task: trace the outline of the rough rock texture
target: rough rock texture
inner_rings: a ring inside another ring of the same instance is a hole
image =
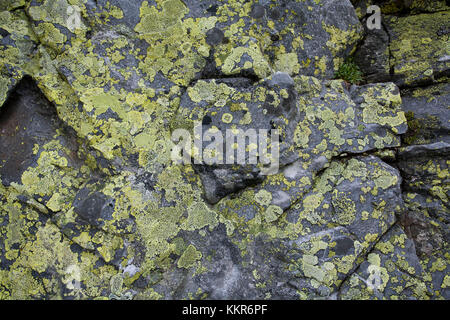
[[[434,1],[418,0],[392,1],[367,1],[375,4],[379,2],[383,11],[387,14],[383,16],[382,26],[380,30],[366,30],[365,38],[355,55],[356,60],[365,74],[369,82],[392,81],[401,87],[410,86],[426,85],[436,82],[448,82],[450,62],[450,53],[448,45],[450,30],[450,6],[444,1]],[[366,4],[365,0],[359,3]],[[408,2],[409,6],[404,5]]]
[[[9,0],[0,2],[0,299],[450,299],[449,206],[449,93],[449,1],[245,0],[148,0]],[[279,170],[266,175],[261,164],[212,164],[194,162],[198,150],[192,149],[193,163],[178,164],[172,161],[172,133],[181,128],[193,132],[196,122],[206,131],[277,129],[281,132]],[[351,55],[364,73],[365,83],[356,86],[333,76]],[[366,29],[366,7],[379,4],[383,13],[383,29]]]

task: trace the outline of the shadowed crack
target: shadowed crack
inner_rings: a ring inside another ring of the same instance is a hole
[[[35,145],[42,146],[51,141],[58,135],[59,130],[62,134],[59,138],[62,145],[68,150],[67,158],[71,163],[68,164],[78,167],[81,164],[77,157],[78,147],[76,139],[76,134],[59,119],[56,110],[52,104],[47,100],[31,77],[26,76],[18,84],[0,110],[0,144],[2,152],[0,154],[0,175],[5,186],[9,186],[12,182],[21,183],[21,178],[22,174],[28,167],[36,165],[38,155],[35,149]]]

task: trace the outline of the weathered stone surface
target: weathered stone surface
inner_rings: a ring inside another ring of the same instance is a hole
[[[437,292],[444,297],[448,297],[447,281],[443,274],[448,273],[448,268],[444,258],[448,253],[448,195],[448,145],[449,105],[447,76],[448,70],[448,49],[445,45],[448,41],[448,7],[444,1],[410,1],[408,6],[398,1],[384,1],[383,3],[375,2],[369,4],[380,4],[383,12],[391,16],[383,16],[383,30],[367,30],[365,39],[355,56],[369,83],[389,79],[404,87],[402,91],[402,109],[405,113],[409,129],[402,139],[405,146],[399,149],[396,165],[399,169],[403,178],[402,189],[406,210],[399,221],[405,230],[407,237],[414,241],[416,251],[426,272],[417,278],[420,279],[423,293],[403,293],[398,297],[403,298],[409,295],[422,299],[435,296]],[[352,284],[348,292],[365,295]],[[361,0],[359,6],[360,19],[365,6]],[[356,278],[352,280],[354,284],[358,282]],[[425,283],[427,290],[423,291]],[[404,14],[409,11],[409,15]]]
[[[58,130],[65,130],[64,125],[58,118],[55,109],[40,91],[32,80],[27,77],[16,86],[14,91],[4,105],[1,111],[0,126],[1,126],[0,137],[0,142],[2,146],[2,152],[0,155],[0,173],[3,185],[9,186],[12,183],[22,183],[21,179],[24,172],[28,167],[36,165],[39,155],[36,145],[44,145],[53,140]],[[76,153],[77,149],[76,141],[61,134],[60,143],[68,148],[70,153]]]
[[[395,80],[398,85],[407,85],[418,84],[435,81],[442,77],[447,77],[450,64],[450,57],[447,45],[448,43],[449,15],[448,11],[444,11],[431,14],[421,14],[400,18],[394,17],[387,19],[387,23],[391,39],[390,47],[391,57],[390,66],[393,70]]]
[[[183,0],[147,1],[15,0],[0,5],[0,299],[449,299],[448,160],[448,61],[446,52],[448,9],[444,1],[425,2],[365,1],[342,1],[324,0],[274,1],[212,0],[203,1]],[[183,128],[195,139],[194,124],[214,132],[280,129],[280,155],[276,170],[267,173],[261,163],[247,163],[251,155],[245,154],[245,164],[214,164],[194,161],[211,140],[190,151],[191,160],[180,164],[173,161],[173,133]],[[334,78],[337,70],[354,52],[369,84],[357,85]],[[383,30],[363,33],[365,7],[378,3],[385,14]]]
[[[392,84],[353,87],[348,92],[342,81],[329,81],[321,84],[317,78],[303,76],[292,79],[285,73],[278,73],[250,87],[231,86],[233,82],[211,81],[200,81],[188,89],[182,100],[176,117],[178,124],[193,128],[192,122],[202,122],[202,132],[212,128],[217,128],[223,132],[237,126],[244,132],[250,129],[279,129],[281,137],[279,167],[282,168],[297,161],[296,166],[303,166],[301,176],[286,178],[295,180],[305,175],[304,179],[323,169],[331,158],[346,153],[360,153],[375,149],[400,146],[399,134],[406,133],[406,121],[400,109],[400,98],[398,89]],[[261,181],[265,178],[258,166],[241,166],[233,169],[226,165],[205,166],[197,163],[194,167],[201,175],[207,199],[212,203],[216,203],[224,196]],[[286,76],[286,82],[281,85],[274,85],[276,79]],[[204,142],[203,148],[209,144]],[[225,140],[223,150],[226,150]]]
[[[413,242],[405,233],[400,226],[394,225],[383,237],[369,254],[367,258],[350,277],[343,283],[339,297],[343,299],[394,299],[410,300],[415,299],[426,300],[436,296],[449,300],[448,279],[449,268],[443,256],[433,256],[419,260],[416,254],[417,250]]]
[[[22,78],[24,74],[23,70],[30,61],[31,56],[37,45],[37,40],[32,31],[24,11],[16,11],[12,12],[6,11],[0,11],[0,99],[0,105],[3,105],[7,98],[10,91],[18,82]],[[11,8],[14,8],[13,3]]]
[[[383,82],[391,80],[391,75],[390,56],[389,45],[390,41],[388,32],[384,28],[366,31],[367,34],[361,46],[357,50],[355,54],[355,61],[361,69],[365,76],[365,80],[368,82]]]
[[[420,144],[425,144],[439,142],[444,142],[449,143],[450,115],[450,85],[447,83],[444,84],[434,85],[426,87],[409,89],[405,90],[402,95],[402,110],[404,111],[408,121],[409,131],[404,137],[404,142],[411,145]]]
[[[448,252],[448,240],[450,235],[448,226],[449,198],[449,183],[448,179],[449,155],[449,109],[448,84],[441,84],[427,87],[410,89],[404,92],[402,109],[406,112],[409,126],[408,134],[404,138],[404,143],[410,146],[402,147],[399,151],[397,164],[404,178],[403,187],[403,195],[408,211],[402,221],[407,235],[415,241],[417,254],[423,259],[425,268],[434,268]],[[433,281],[429,285],[435,292],[447,288],[441,275],[432,275]],[[442,294],[448,297],[448,290],[444,290]]]
[[[400,226],[394,225],[375,246],[373,250],[368,254],[367,258],[349,278],[343,283],[339,298],[346,299],[376,299],[427,299],[433,295],[426,284],[424,271],[417,257],[413,241],[406,236]]]
[[[449,206],[448,200],[450,192],[448,174],[450,144],[443,142],[437,142],[432,144],[411,146],[402,148],[400,152],[398,166],[401,171],[404,178],[404,198],[409,211],[408,217],[405,217],[410,235],[416,242],[420,254],[427,253],[429,256],[434,251],[442,249],[442,255],[446,252],[446,243],[449,236],[448,218]]]
[[[407,14],[416,14],[426,12],[435,12],[447,10],[449,9],[448,1],[444,0],[352,0],[351,2],[355,7],[358,17],[363,17],[366,13],[367,8],[372,5],[376,5],[380,7],[382,13],[386,15]]]
[[[395,213],[400,211],[403,206],[400,189],[400,178],[398,172],[375,157],[359,157],[348,161],[336,162],[327,169],[313,187],[312,191],[303,197],[276,222],[270,218],[269,209],[258,214],[245,224],[239,224],[230,239],[243,239],[233,245],[226,240],[226,234],[218,236],[226,230],[218,230],[202,238],[196,237],[192,241],[201,252],[203,257],[211,255],[211,251],[218,251],[206,263],[206,271],[197,276],[185,276],[188,282],[182,288],[190,291],[199,286],[206,292],[215,287],[211,284],[218,280],[219,287],[211,292],[211,298],[252,299],[263,298],[288,299],[328,297],[336,292],[343,280],[349,276],[367,253],[395,221]],[[237,212],[247,210],[241,205],[242,198],[229,200],[227,206],[222,208],[222,214],[232,218],[231,209]],[[266,199],[260,194],[255,194],[256,206],[269,207],[270,199]],[[237,253],[245,242],[246,255],[241,256]],[[225,243],[226,249],[216,249],[217,243]]]
[[[366,35],[362,45],[355,54],[356,60],[367,77],[368,82],[393,81],[400,86],[415,86],[445,81],[448,77],[450,62],[450,57],[447,44],[450,25],[449,24],[448,7],[446,11],[442,11],[421,13],[404,16],[383,16],[383,28],[365,31]]]

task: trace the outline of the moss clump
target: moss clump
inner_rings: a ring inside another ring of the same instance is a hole
[[[335,75],[336,80],[337,79],[342,79],[352,84],[357,84],[361,83],[363,79],[362,77],[362,73],[361,71],[354,61],[353,58],[349,58],[341,65]]]
[[[404,137],[404,141],[405,143],[410,145],[415,143],[418,139],[421,127],[419,120],[415,118],[414,112],[410,111],[409,111],[405,113],[405,116],[407,120],[408,127],[408,131],[405,135]]]

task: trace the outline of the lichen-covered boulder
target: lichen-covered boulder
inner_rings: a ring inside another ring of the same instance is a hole
[[[0,11],[0,60],[1,64],[0,71],[0,105],[3,105],[10,91],[24,75],[24,68],[31,63],[31,57],[37,45],[38,41],[29,24],[26,14],[22,11],[5,11]]]
[[[408,123],[409,130],[404,137],[404,142],[409,145],[426,144],[438,142],[445,142],[449,143],[450,131],[450,85],[446,83],[424,87],[420,87],[405,90],[402,97],[402,109],[405,113]]]
[[[449,299],[448,218],[448,55],[446,51],[448,6],[442,1],[415,1],[254,0],[147,0],[12,0],[0,4],[0,299]],[[335,76],[352,54],[366,76],[360,85]],[[382,30],[363,30],[366,7],[379,4],[384,14]],[[245,143],[244,154],[228,163],[227,148],[239,151],[239,143],[227,141],[227,131]],[[183,150],[178,143],[188,136],[192,145]]]
[[[426,12],[430,13],[431,12],[443,11],[449,9],[448,1],[444,0],[350,0],[355,7],[356,12],[359,18],[365,17],[368,8],[373,5],[379,6],[382,13],[386,15],[399,15],[403,13],[417,14]]]
[[[396,225],[388,231],[367,256],[367,261],[364,261],[352,275],[343,283],[341,292],[339,297],[343,299],[354,299],[356,296],[359,299],[395,299],[399,300],[420,299],[429,299],[433,294],[424,279],[424,271],[417,256],[413,241],[409,239],[400,227]]]
[[[423,268],[427,269],[442,262],[442,258],[448,251],[448,240],[450,235],[448,226],[449,196],[449,183],[448,179],[449,155],[449,107],[448,84],[440,84],[426,87],[407,90],[404,93],[402,108],[405,112],[408,122],[409,130],[404,139],[405,146],[399,150],[398,165],[404,179],[403,195],[408,212],[402,219],[407,235],[414,241],[418,255],[426,262]],[[446,288],[444,284],[439,282],[443,275],[432,275],[433,280],[430,285],[436,292]],[[448,295],[448,288],[441,293]],[[446,267],[441,266],[441,270],[445,273]]]
[[[178,291],[177,295],[184,290],[192,291],[199,286],[203,292],[210,292],[212,298],[221,299],[225,298],[238,299],[272,298],[283,299],[325,297],[331,295],[337,291],[343,281],[351,274],[381,237],[396,222],[395,214],[401,212],[403,205],[400,188],[400,178],[398,172],[375,157],[358,157],[353,159],[334,162],[313,185],[312,189],[284,213],[282,209],[277,217],[277,205],[271,205],[271,193],[260,191],[253,196],[248,195],[252,190],[245,191],[242,196],[226,201],[226,206],[219,206],[222,215],[232,222],[233,229],[218,230],[204,237],[194,237],[192,241],[200,253],[195,253],[197,257],[211,257],[201,264],[205,269],[197,275],[198,270]],[[238,213],[248,211],[247,204],[242,202],[254,198],[254,206],[263,209],[244,224]],[[241,239],[236,243],[226,241],[222,238]],[[217,242],[223,243],[224,249],[216,250]],[[245,250],[246,254],[242,256],[238,254],[239,250]],[[221,284],[218,288],[213,285],[216,281]],[[194,264],[199,271],[199,264]]]
[[[415,86],[445,81],[448,76],[450,61],[448,46],[448,40],[449,26],[447,22],[449,19],[447,6],[447,10],[414,14],[406,16],[383,16],[382,29],[367,30],[365,39],[355,55],[356,59],[362,70],[366,74],[368,82],[393,81],[400,86]]]
[[[390,46],[390,53],[391,55],[390,68],[393,69],[394,77],[398,85],[405,85],[419,84],[436,80],[442,77],[447,77],[450,64],[450,57],[447,45],[448,43],[448,25],[443,22],[448,21],[450,17],[447,11],[443,11],[430,14],[422,14],[401,18],[393,17],[387,21],[391,39]]]

